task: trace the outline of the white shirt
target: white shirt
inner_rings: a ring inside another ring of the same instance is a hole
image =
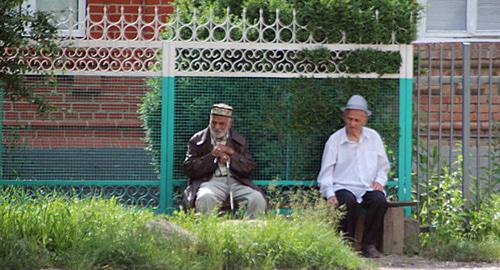
[[[325,145],[322,160],[320,173],[317,180],[319,184],[321,192],[326,199],[335,195],[335,191],[343,189],[347,189],[355,195],[358,203],[362,203],[362,196],[368,191],[372,191],[371,185],[375,181],[385,186],[387,179],[387,174],[390,168],[388,157],[385,151],[383,142],[379,134],[371,128],[363,127],[360,138],[358,142],[348,140],[345,128],[340,129],[330,136]]]

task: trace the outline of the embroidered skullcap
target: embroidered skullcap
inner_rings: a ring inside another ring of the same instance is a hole
[[[211,110],[211,114],[213,115],[217,115],[229,117],[232,117],[233,108],[230,106],[226,104],[222,103],[217,103],[219,104],[213,104]]]

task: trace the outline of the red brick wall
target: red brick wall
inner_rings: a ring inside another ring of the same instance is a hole
[[[55,85],[44,85],[44,79],[31,75],[28,80],[29,87],[39,96],[46,96],[47,101],[55,110],[47,114],[41,114],[36,111],[36,106],[23,101],[14,102],[6,100],[4,104],[4,143],[9,144],[13,143],[36,148],[82,147],[145,147],[144,139],[144,133],[137,109],[147,89],[143,78],[127,78],[92,76],[59,76]],[[107,18],[112,22],[118,21],[122,15],[131,23],[139,17],[138,8],[142,9],[140,17],[147,23],[153,20],[156,9],[162,21],[166,21],[168,14],[173,13],[173,0],[87,0],[91,19],[98,22],[103,18],[104,6],[107,10]],[[125,30],[128,39],[132,39],[138,35],[138,29],[128,26]],[[139,29],[145,38],[149,38],[154,26],[147,26]],[[109,38],[115,38],[121,30],[117,27],[109,30]],[[90,34],[97,39],[102,33],[102,29],[92,28]]]
[[[45,114],[37,112],[36,107],[25,102],[14,102],[6,100],[4,104],[4,141],[32,148],[87,147],[116,147],[120,148],[135,147],[145,147],[142,123],[139,117],[138,108],[147,89],[143,78],[133,78],[90,76],[58,76],[54,85],[44,86],[43,78],[31,76],[28,83],[37,96],[46,96],[48,103],[53,110]]]
[[[106,6],[107,13],[107,17],[111,22],[115,22],[119,21],[123,11],[123,15],[128,22],[133,22],[137,20],[139,15],[139,7],[141,10],[141,16],[145,23],[152,22],[156,11],[160,17],[161,22],[167,21],[167,16],[173,12],[173,0],[87,0],[87,4],[89,8],[91,20],[94,21],[100,21],[103,17],[104,9]],[[132,39],[138,35],[138,33],[136,29],[129,27],[125,29],[127,38]],[[150,33],[154,31],[153,26],[143,26],[141,34],[147,38],[151,37]],[[116,37],[120,31],[120,27],[111,27],[108,34],[110,38]],[[91,33],[94,38],[98,38],[102,35],[102,31],[99,29],[91,29]]]
[[[414,99],[415,109],[419,111],[421,134],[425,137],[429,131],[433,136],[438,134],[439,130],[446,136],[453,130],[455,136],[460,136],[462,129],[463,110],[462,105],[463,85],[460,77],[455,78],[453,85],[444,79],[440,82],[435,80],[429,85],[428,81],[429,73],[433,76],[463,76],[463,52],[461,43],[450,43],[438,44],[420,44],[415,47],[416,56]],[[479,137],[486,137],[490,135],[490,130],[500,123],[500,84],[496,83],[490,84],[486,81],[481,81],[480,86],[477,86],[477,80],[471,78],[470,124],[472,136],[477,136],[479,127]],[[486,77],[491,76],[500,76],[500,43],[492,44],[484,43],[471,45],[471,75],[475,77],[479,74]],[[454,62],[453,69],[451,59],[455,58]],[[489,52],[493,52],[490,58]],[[493,50],[489,51],[491,45]]]

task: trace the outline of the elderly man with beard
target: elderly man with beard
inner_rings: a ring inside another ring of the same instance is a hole
[[[201,213],[214,213],[216,208],[228,202],[246,210],[246,217],[254,218],[266,212],[266,201],[262,192],[255,184],[250,181],[250,176],[255,167],[255,163],[249,151],[245,138],[232,129],[232,117],[233,107],[221,103],[212,105],[208,127],[194,134],[189,141],[186,156],[183,165],[184,172],[189,178],[189,187],[184,191],[183,204],[185,209],[194,208]]]
[[[336,207],[345,205],[347,213],[340,222],[341,229],[352,242],[354,240],[357,217],[357,211],[358,205],[366,209],[364,229],[361,246],[364,257],[376,258],[382,256],[375,247],[377,238],[382,234],[384,216],[388,206],[384,190],[390,165],[385,151],[383,142],[379,134],[373,129],[364,127],[371,113],[364,98],[358,95],[354,95],[348,101],[347,105],[341,109],[345,126],[331,135],[325,145],[320,172],[318,178],[320,189],[327,202]]]

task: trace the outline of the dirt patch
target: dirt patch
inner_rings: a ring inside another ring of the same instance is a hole
[[[500,269],[500,263],[468,262],[439,261],[431,259],[418,256],[411,256],[388,255],[378,259],[374,259],[374,262],[378,265],[378,269],[388,270],[405,269],[473,269],[479,269],[494,270]]]

